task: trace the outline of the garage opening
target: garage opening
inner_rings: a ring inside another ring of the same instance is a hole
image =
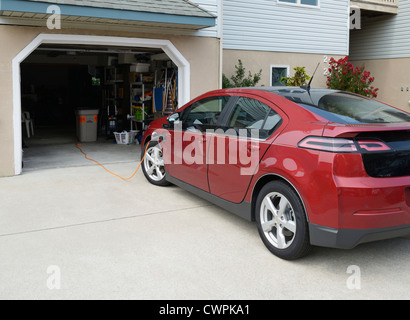
[[[179,98],[178,67],[161,48],[56,44],[45,44],[39,46],[21,62],[21,101],[23,161],[23,170],[28,170],[87,165],[92,164],[75,148],[79,142],[86,153],[104,163],[110,163],[136,161],[140,157],[138,144],[144,131],[151,121],[162,116],[172,113],[180,103]]]

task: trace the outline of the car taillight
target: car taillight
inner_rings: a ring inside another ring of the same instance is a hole
[[[299,142],[298,146],[302,148],[324,151],[330,152],[341,153],[356,153],[360,151],[361,153],[384,152],[393,151],[388,145],[383,142],[379,140],[365,139],[367,140],[357,140],[342,138],[312,137],[308,137]]]
[[[358,142],[359,148],[360,146],[361,151],[368,152],[376,152],[387,151],[391,151],[391,148],[384,143],[380,141],[376,140],[359,140]]]
[[[298,146],[301,148],[311,149],[316,150],[329,152],[340,153],[357,153],[358,151],[357,147],[354,140],[342,138],[313,137],[308,137],[299,142]]]

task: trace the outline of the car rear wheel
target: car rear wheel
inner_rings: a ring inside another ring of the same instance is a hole
[[[272,181],[263,187],[258,196],[256,204],[256,219],[258,231],[265,246],[274,254],[282,259],[293,260],[300,258],[308,254],[311,248],[307,222],[304,208],[297,194],[292,188],[282,181]]]
[[[156,141],[148,142],[149,146],[145,145],[146,152],[143,160],[142,167],[143,172],[148,181],[153,184],[159,186],[165,186],[170,184],[166,179],[166,174],[161,145]]]

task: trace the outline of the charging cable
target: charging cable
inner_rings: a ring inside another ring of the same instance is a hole
[[[96,160],[88,157],[86,153],[81,149],[82,144],[78,143],[78,140],[76,143],[76,148],[84,155],[87,160],[92,161],[99,165],[100,166],[106,171],[111,174],[123,180],[127,181],[133,178],[138,171],[141,165],[145,158],[146,153],[149,145],[149,143],[147,143],[147,145],[145,149],[144,154],[136,170],[129,178],[125,178],[117,174],[112,172],[109,170],[103,165]]]

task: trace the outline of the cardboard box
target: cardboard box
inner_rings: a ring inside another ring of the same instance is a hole
[[[132,82],[141,82],[141,76],[139,72],[130,72],[129,75],[129,81]]]
[[[130,72],[149,72],[150,64],[148,63],[138,63],[130,66]]]

